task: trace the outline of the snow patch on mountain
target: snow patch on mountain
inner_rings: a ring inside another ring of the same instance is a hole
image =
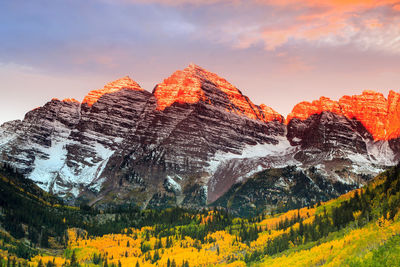
[[[54,144],[48,148],[42,147],[40,148],[43,155],[39,156],[39,155],[35,158],[34,165],[35,167],[31,173],[30,172],[29,178],[38,183],[41,188],[48,191],[52,181],[54,181],[59,171],[64,165],[67,153],[65,146],[65,142],[59,142]]]
[[[367,150],[372,162],[379,165],[384,165],[389,166],[394,165],[398,162],[395,161],[395,154],[391,148],[390,149],[389,142],[387,141],[378,141],[366,140]]]
[[[284,136],[279,136],[275,138],[278,140],[278,144],[266,144],[248,145],[244,147],[241,154],[217,152],[214,156],[209,162],[209,167],[205,168],[210,174],[214,174],[218,168],[222,163],[227,162],[233,159],[263,158],[270,156],[279,157],[283,157],[294,152],[296,148],[290,145],[288,139]]]
[[[8,133],[3,130],[0,127],[0,148],[6,145],[11,142],[15,139],[17,138],[17,134],[13,133]]]
[[[97,191],[99,191],[104,180],[104,178],[100,177],[109,159],[115,151],[109,149],[98,143],[93,143],[92,146],[95,153],[95,157],[90,158],[90,163],[84,164],[80,164],[79,175],[76,175],[73,169],[65,165],[63,167],[60,171],[60,176],[63,180],[68,182],[72,184],[78,184],[86,186],[90,185],[90,189]],[[56,193],[61,193],[60,191]]]
[[[77,170],[66,165],[67,152],[66,145],[71,143],[65,142],[54,142],[51,147],[48,148],[40,147],[41,155],[35,158],[33,171],[29,174],[29,178],[38,183],[41,188],[48,191],[52,191],[57,194],[64,194],[70,187],[62,186],[67,184],[74,185],[74,190],[68,191],[76,197],[81,192],[77,189],[81,186],[86,186],[91,184],[90,189],[97,191],[101,190],[101,185],[104,179],[99,179],[100,174],[102,173],[109,159],[114,152],[111,150],[98,143],[94,142],[90,144],[93,150],[95,156],[87,159],[87,162],[78,164],[79,169]],[[62,184],[58,183],[61,179]],[[79,175],[76,174],[78,170]]]
[[[182,188],[181,188],[180,184],[177,183],[171,176],[167,176],[166,181],[166,187],[170,190],[174,191],[175,192],[182,192]]]
[[[377,165],[372,161],[370,159],[369,155],[356,154],[354,153],[349,153],[346,157],[352,161],[352,166],[351,166],[354,172],[360,174],[370,174],[375,175],[384,170],[381,166],[383,165]]]

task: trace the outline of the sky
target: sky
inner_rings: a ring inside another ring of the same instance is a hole
[[[343,95],[358,94],[367,89],[379,91],[386,95],[389,90],[400,91],[400,1],[320,0],[116,0],[0,0],[0,123],[15,119],[22,119],[26,112],[44,104],[53,98],[74,98],[80,101],[91,90],[102,88],[106,83],[128,75],[148,91],[175,71],[194,63],[225,78],[238,88],[256,104],[266,104],[284,115],[288,114],[296,103],[303,101],[311,101],[322,96],[338,99]]]

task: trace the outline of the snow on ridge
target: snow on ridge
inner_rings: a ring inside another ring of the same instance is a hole
[[[387,141],[377,141],[375,142],[371,140],[369,140],[366,142],[368,154],[373,157],[371,160],[374,163],[380,165],[384,165],[389,166],[394,165],[398,162],[395,161],[395,154],[391,148],[390,149],[389,142]]]
[[[394,152],[390,147],[388,141],[381,141],[365,140],[367,148],[367,154],[346,153],[346,157],[353,162],[352,169],[353,167],[354,172],[359,173],[372,174],[376,175],[384,170],[383,166],[392,166],[396,165],[395,156]]]
[[[288,154],[294,151],[295,147],[291,146],[288,140],[285,136],[281,136],[277,138],[279,144],[263,144],[249,145],[245,146],[240,155],[232,153],[217,152],[214,156],[209,162],[209,166],[206,169],[209,173],[214,174],[218,168],[220,164],[228,161],[234,159],[259,158],[270,156],[283,156]]]
[[[348,153],[347,158],[349,159],[353,162],[352,167],[352,168],[355,173],[364,174],[373,174],[375,175],[383,171],[384,171],[384,169],[380,167],[376,166],[369,156],[370,155],[364,155],[352,153]]]
[[[91,190],[96,191],[94,192],[99,192],[101,189],[103,182],[107,179],[105,178],[99,178],[101,179],[97,179],[94,181],[92,183],[88,188]],[[105,164],[104,165],[105,167]]]
[[[77,176],[72,169],[65,165],[60,169],[59,174],[62,179],[69,182],[73,184],[80,184],[86,186],[90,185],[90,189],[100,191],[102,183],[106,179],[100,177],[109,159],[113,155],[114,151],[104,147],[104,146],[96,142],[95,141],[92,147],[95,152],[96,156],[103,159],[96,163],[91,162],[92,166],[89,166],[82,164],[82,168]],[[70,192],[76,196],[80,193],[75,190]],[[93,158],[90,159],[93,160]]]
[[[7,145],[13,141],[18,137],[18,134],[14,131],[12,130],[12,126],[18,122],[16,121],[11,121],[9,122],[5,122],[4,124],[0,125],[0,148],[1,148]]]
[[[260,165],[256,165],[258,166],[251,171],[247,173],[246,174],[246,175],[238,177],[237,182],[240,182],[250,177],[259,172],[263,171],[265,169]]]
[[[171,189],[175,192],[182,192],[182,188],[181,187],[172,177],[168,175],[167,178],[167,183],[172,187]]]
[[[53,142],[52,146],[48,148],[40,147],[40,151],[48,157],[44,158],[41,158],[37,155],[34,162],[35,169],[29,174],[29,178],[35,181],[43,189],[47,191],[51,190],[55,193],[64,193],[68,187],[58,185],[56,181],[58,177],[66,184],[73,185],[73,189],[69,192],[75,196],[79,195],[78,185],[82,185],[86,186],[92,184],[90,188],[99,192],[102,183],[105,179],[99,179],[109,159],[112,155],[115,152],[94,141],[91,147],[97,157],[103,159],[94,163],[93,158],[89,158],[91,166],[77,162],[80,166],[79,171],[65,165],[67,157],[67,151],[66,146],[75,142],[58,141],[60,142]],[[77,175],[76,171],[80,172]]]
[[[13,140],[17,138],[17,134],[5,134],[4,130],[3,132],[2,130],[0,133],[0,148],[8,144],[13,141]]]
[[[29,178],[37,182],[40,187],[45,190],[49,192],[49,187],[51,183],[56,177],[58,172],[63,166],[66,159],[67,152],[65,148],[65,142],[54,142],[50,148],[40,147],[41,152],[48,156],[48,158],[41,158],[37,155],[34,162],[35,169],[34,167],[33,171],[29,174]]]

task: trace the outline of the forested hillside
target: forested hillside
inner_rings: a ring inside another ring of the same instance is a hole
[[[247,218],[236,218],[223,210],[213,209],[205,209],[201,211],[191,211],[178,208],[160,211],[150,210],[140,210],[134,207],[122,207],[104,211],[97,211],[85,206],[79,208],[65,206],[56,198],[42,191],[30,182],[6,167],[1,169],[1,224],[0,249],[2,265],[61,266],[209,266],[221,265],[240,266],[315,266],[320,265],[343,266],[395,266],[400,264],[400,247],[399,243],[400,223],[398,212],[400,203],[400,165],[379,175],[363,188],[352,191],[334,200],[274,215],[262,213],[258,216]]]

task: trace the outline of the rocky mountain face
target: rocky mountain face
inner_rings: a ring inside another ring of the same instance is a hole
[[[301,102],[294,107],[292,113],[289,114],[287,120],[290,121],[294,118],[305,120],[314,114],[318,114],[324,111],[336,114],[351,120],[354,119],[360,122],[375,140],[389,140],[398,138],[400,134],[399,130],[400,120],[399,116],[400,100],[400,94],[390,90],[387,100],[383,95],[383,94],[372,91],[365,91],[360,95],[344,96],[337,101],[333,101],[326,97],[322,97],[318,100],[311,102]]]
[[[121,150],[116,152],[110,159],[105,175],[113,178],[104,184],[105,191],[118,192],[119,198],[126,199],[140,195],[146,197],[142,201],[156,207],[170,203],[188,206],[199,206],[207,204],[208,192],[208,183],[210,179],[211,169],[210,161],[217,153],[225,153],[240,154],[246,146],[255,145],[259,143],[272,145],[280,143],[278,139],[283,137],[285,133],[285,128],[282,117],[271,109],[259,107],[255,105],[237,89],[224,80],[194,65],[190,65],[186,70],[176,72],[171,76],[156,86],[144,109],[136,127],[131,131],[132,135],[124,139]],[[131,182],[136,179],[140,179],[140,184]],[[233,184],[235,179],[228,182]]]
[[[387,100],[382,94],[370,91],[364,91],[361,95],[345,96],[338,101],[333,101],[324,97],[311,103],[307,102],[300,103],[294,107],[292,113],[287,117],[288,132],[287,136],[290,144],[301,148],[295,157],[302,162],[315,164],[315,158],[325,161],[350,160],[352,164],[348,166],[353,168],[355,172],[366,172],[366,167],[371,169],[375,166],[393,165],[397,160],[399,152],[395,144],[398,139],[397,135],[400,125],[397,120],[400,111],[398,104],[400,94],[391,90]]]
[[[279,213],[317,203],[321,201],[326,201],[333,198],[339,194],[343,194],[358,187],[356,184],[347,184],[340,181],[330,181],[313,167],[307,169],[294,166],[288,166],[283,168],[275,168],[269,169],[256,173],[253,177],[237,183],[232,186],[226,193],[213,203],[213,205],[227,208],[233,213],[237,215],[246,217],[256,215],[265,210],[273,210]]]
[[[155,87],[152,93],[144,90],[135,82],[128,77],[117,80],[98,90],[91,91],[81,103],[72,99],[61,100],[54,99],[43,106],[27,113],[23,121],[11,121],[0,126],[0,161],[9,163],[34,181],[42,188],[69,199],[81,201],[96,205],[133,203],[145,207],[165,207],[179,205],[190,207],[200,207],[217,200],[218,205],[227,206],[229,201],[221,201],[236,188],[242,188],[234,196],[243,196],[245,206],[263,203],[262,199],[271,199],[270,204],[277,205],[278,197],[288,203],[298,196],[297,203],[306,204],[317,199],[325,199],[336,196],[351,188],[360,186],[371,176],[396,162],[400,153],[400,115],[399,94],[391,91],[387,100],[383,95],[368,91],[358,96],[345,96],[338,101],[322,98],[311,103],[305,102],[296,105],[286,120],[271,108],[264,105],[257,106],[239,90],[224,79],[191,63],[186,69],[176,72]],[[267,182],[256,183],[254,197],[246,199],[246,194],[251,194],[251,185],[255,174],[265,170],[280,169],[293,165],[296,175],[271,178],[265,171]],[[282,178],[287,185],[285,190],[278,190],[283,183]],[[294,186],[303,190],[290,190]]]

